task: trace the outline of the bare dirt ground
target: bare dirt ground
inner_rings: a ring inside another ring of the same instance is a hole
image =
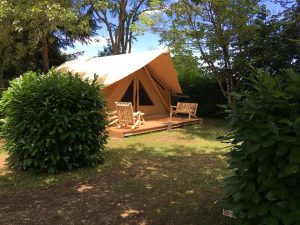
[[[129,203],[125,196],[117,196],[112,189],[112,185],[116,180],[125,178],[119,173],[114,174],[110,173],[105,176],[99,177],[94,177],[88,180],[77,182],[68,182],[51,186],[18,192],[11,192],[0,196],[1,201],[0,206],[0,218],[1,224],[78,224],[148,224],[148,220],[143,210],[144,207],[142,202],[133,202]]]
[[[220,193],[219,188],[209,185],[209,191],[206,190],[206,185],[210,182],[207,173],[203,172],[199,181],[192,178],[199,166],[204,169],[217,163],[218,158],[199,158],[195,160],[184,161],[177,163],[180,170],[174,169],[174,161],[156,161],[137,157],[133,162],[128,162],[117,170],[108,171],[101,174],[77,181],[69,181],[44,187],[29,188],[25,190],[8,190],[0,193],[0,224],[10,225],[59,224],[118,224],[127,225],[136,224],[140,225],[155,224],[225,224],[221,214],[221,209],[218,201]],[[189,170],[193,176],[181,174],[185,169],[187,162],[190,166]]]

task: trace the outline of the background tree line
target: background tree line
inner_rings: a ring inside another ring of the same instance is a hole
[[[13,77],[18,76],[28,70],[47,72],[51,66],[59,65],[66,60],[77,56],[63,54],[62,49],[74,45],[75,41],[87,42],[101,29],[105,29],[108,34],[109,44],[103,51],[99,51],[99,56],[114,54],[130,53],[132,49],[132,43],[146,30],[150,29],[161,36],[161,42],[169,47],[174,55],[174,60],[184,92],[194,100],[201,104],[209,102],[214,106],[218,103],[222,103],[224,98],[229,104],[234,104],[230,93],[243,85],[243,77],[248,75],[251,71],[251,67],[268,69],[274,75],[280,73],[287,68],[291,68],[299,73],[299,0],[280,1],[244,0],[239,1],[229,0],[180,0],[176,1],[162,0],[151,1],[147,0],[65,0],[61,1],[47,0],[36,1],[26,0],[0,0],[0,75],[2,87]],[[265,4],[271,2],[280,6],[281,10],[275,13],[268,10]],[[206,92],[204,84],[213,85]]]
[[[274,75],[279,74],[287,68],[291,68],[299,73],[299,52],[300,54],[299,37],[300,32],[299,25],[299,1],[273,1],[247,0],[238,1],[226,0],[215,1],[184,0],[171,3],[164,11],[164,17],[153,30],[157,32],[161,35],[161,41],[170,47],[175,56],[185,54],[188,49],[189,54],[185,57],[180,56],[184,60],[189,57],[191,52],[196,56],[197,61],[195,62],[200,69],[199,73],[211,78],[217,82],[223,95],[229,104],[234,104],[232,97],[230,93],[237,90],[243,83],[245,77],[249,75],[251,71],[251,67],[267,69]],[[268,10],[264,3],[272,3],[280,5],[281,10],[277,13]]]

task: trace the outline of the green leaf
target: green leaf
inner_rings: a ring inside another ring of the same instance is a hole
[[[239,202],[241,198],[241,194],[242,193],[238,192],[234,194],[233,197],[233,201],[235,202]]]
[[[288,124],[290,126],[294,123],[290,120],[285,118],[280,120],[277,122],[284,124]]]
[[[300,124],[300,116],[298,116],[295,120],[295,124]]]
[[[270,201],[274,201],[277,200],[276,194],[272,191],[270,191],[266,194],[266,198]]]
[[[284,171],[286,175],[291,175],[297,173],[299,170],[299,166],[297,165],[293,165],[285,167]]]
[[[268,203],[266,202],[261,203],[258,207],[258,215],[261,216],[266,215],[269,211],[270,208]]]
[[[279,219],[277,217],[271,216],[267,216],[269,217],[263,218],[263,223],[267,225],[278,225],[279,223]]]
[[[273,133],[277,135],[279,134],[279,129],[277,125],[272,121],[268,121],[268,126],[269,128],[272,132]]]
[[[252,198],[253,203],[257,204],[256,205],[260,202],[261,198],[260,194],[257,192],[255,192]]]
[[[50,167],[48,170],[49,175],[50,174],[54,174],[55,171],[53,167]]]
[[[289,159],[290,162],[293,163],[300,163],[300,149],[292,149],[291,152]]]
[[[254,144],[250,145],[250,146],[246,148],[246,152],[249,153],[247,154],[257,152],[260,148],[261,145],[259,144]]]
[[[249,219],[253,219],[253,218],[257,217],[258,211],[259,210],[255,207],[252,207],[248,209],[248,211],[247,215]]]
[[[281,216],[283,217],[281,217],[284,224],[285,225],[293,225],[295,223],[296,219],[295,215],[292,213],[288,213],[283,215]]]

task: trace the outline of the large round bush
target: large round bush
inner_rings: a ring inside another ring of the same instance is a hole
[[[2,134],[5,139],[6,147],[9,152],[9,164],[14,168],[20,170],[32,169],[35,171],[45,171],[52,173],[62,170],[76,168],[84,166],[93,166],[102,161],[102,153],[106,140],[105,128],[106,124],[105,115],[105,107],[106,103],[103,97],[100,93],[100,87],[95,80],[91,82],[72,75],[70,73],[62,74],[51,70],[47,75],[40,75],[33,72],[29,72],[11,82],[8,90],[4,92],[0,104],[1,110],[5,118]]]
[[[300,225],[300,219],[300,110],[300,76],[292,71],[288,71],[279,76],[273,76],[265,72],[261,71],[256,75],[252,75],[250,80],[248,90],[235,95],[237,101],[236,108],[230,112],[232,130],[225,139],[232,144],[229,155],[229,163],[234,175],[226,180],[229,187],[228,198],[229,208],[233,209],[237,217],[236,224],[251,225]]]

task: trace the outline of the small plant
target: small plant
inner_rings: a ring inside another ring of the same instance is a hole
[[[229,154],[229,165],[234,172],[233,176],[227,179],[227,183],[229,188],[229,207],[234,211],[238,218],[236,224],[259,225],[293,225],[300,224],[300,112],[300,76],[292,71],[288,71],[281,76],[272,76],[266,72],[260,71],[255,75],[250,78],[250,90],[235,95],[237,101],[235,110],[230,110],[231,125],[232,130],[225,139],[231,143],[231,150]]]
[[[9,163],[14,169],[23,170],[46,171],[51,174],[61,170],[76,168],[84,166],[94,166],[102,161],[102,153],[106,141],[105,126],[106,128],[105,111],[106,102],[100,92],[100,87],[95,80],[91,82],[82,79],[69,73],[61,74],[51,70],[48,74],[40,75],[33,72],[29,72],[11,82],[8,90],[4,92],[0,104],[1,113],[4,115],[4,121],[2,134],[5,139],[5,146],[9,153]]]

